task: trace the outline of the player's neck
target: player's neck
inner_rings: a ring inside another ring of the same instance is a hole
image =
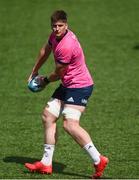
[[[68,32],[68,30],[66,30],[66,32],[62,35],[58,37],[56,37],[56,39],[58,42],[62,40],[62,39]]]

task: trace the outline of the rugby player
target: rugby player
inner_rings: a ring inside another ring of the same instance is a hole
[[[25,163],[25,167],[31,171],[36,171],[41,173],[52,174],[52,163],[53,155],[56,143],[56,123],[61,114],[63,117],[63,128],[90,156],[92,160],[92,164],[95,169],[95,171],[91,178],[100,178],[108,162],[108,158],[100,154],[100,153],[94,145],[90,136],[86,130],[80,126],[80,119],[81,115],[85,110],[88,100],[92,93],[94,84],[93,80],[90,74],[85,61],[85,57],[81,46],[75,34],[68,28],[67,15],[65,11],[61,10],[56,10],[51,16],[51,24],[52,32],[49,37],[47,42],[42,48],[31,73],[28,80],[30,80],[34,76],[38,74],[39,70],[48,58],[51,52],[53,52],[55,64],[55,68],[53,72],[47,77],[45,79],[46,84],[56,81],[60,80],[61,82],[58,88],[53,93],[51,98],[44,109],[42,116],[44,128],[45,135],[44,146],[44,153],[41,160],[33,163]]]

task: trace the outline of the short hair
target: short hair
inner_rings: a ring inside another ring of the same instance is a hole
[[[54,23],[60,20],[64,22],[67,22],[67,13],[65,11],[61,10],[56,10],[56,12],[55,10],[51,16],[51,23]]]

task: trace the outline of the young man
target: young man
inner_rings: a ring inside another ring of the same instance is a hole
[[[47,44],[41,49],[40,54],[29,78],[29,82],[33,76],[36,75],[43,64],[48,58],[52,50],[53,51],[55,63],[55,70],[50,74],[48,78],[45,78],[46,84],[59,80],[62,82],[58,88],[56,89],[47,105],[44,109],[42,117],[44,126],[45,134],[44,154],[43,155],[41,161],[32,164],[28,163],[25,164],[25,167],[31,171],[36,171],[41,173],[52,174],[52,160],[56,142],[56,123],[60,115],[63,115],[63,125],[64,129],[90,156],[93,162],[93,165],[95,169],[95,172],[92,177],[97,178],[101,177],[106,166],[108,162],[108,158],[100,154],[94,145],[89,135],[80,125],[80,116],[84,111],[87,104],[88,99],[91,95],[93,88],[94,83],[88,70],[86,65],[85,60],[84,54],[79,42],[74,33],[68,29],[67,18],[67,14],[62,10],[58,10],[53,13],[51,17],[51,22],[52,32],[50,36]]]

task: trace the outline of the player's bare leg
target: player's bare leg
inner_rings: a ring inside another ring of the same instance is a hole
[[[58,114],[60,113],[60,105],[58,101],[56,100],[48,102],[48,104],[45,108],[43,112],[42,119],[43,119],[44,133],[44,153],[42,158],[41,161],[36,162],[32,164],[28,163],[25,164],[25,167],[31,171],[37,171],[44,174],[51,174],[52,172],[52,163],[53,153],[55,148],[56,138],[56,122],[58,118]],[[58,111],[56,111],[56,106],[58,107]],[[54,107],[51,105],[55,105]]]
[[[76,110],[74,113],[74,110],[75,109],[80,111],[82,113],[85,109],[86,108],[82,106],[70,105],[66,105],[66,107],[68,107],[73,108],[73,110],[69,111],[70,114],[68,115],[65,115],[64,118],[64,128],[66,132],[70,134],[73,138],[82,148],[86,150],[86,151],[90,156],[93,161],[95,169],[95,175],[94,173],[93,178],[97,178],[101,177],[106,166],[108,162],[108,158],[105,157],[101,155],[94,145],[89,134],[88,134],[86,130],[81,127],[79,123],[79,118],[77,112],[76,114]],[[71,112],[72,113],[73,112],[73,116],[72,116]],[[68,114],[68,112],[68,111],[65,112]],[[71,118],[66,118],[69,117]]]
[[[47,110],[47,106],[44,110],[42,117],[42,120],[44,128],[44,144],[48,144],[55,145],[56,141],[56,124],[57,118]]]
[[[91,139],[89,135],[86,130],[81,127],[79,123],[79,119],[76,119],[74,111],[73,111],[74,115],[73,113],[73,118],[71,117],[70,119],[68,116],[68,118],[64,116],[64,122],[63,126],[66,132],[68,132],[78,144],[82,147],[83,147],[90,142],[91,142]],[[75,109],[81,112],[81,113],[84,112],[85,108],[84,106],[71,105],[67,105],[67,104],[63,107],[67,108],[65,107],[69,107],[73,109],[74,110]]]

